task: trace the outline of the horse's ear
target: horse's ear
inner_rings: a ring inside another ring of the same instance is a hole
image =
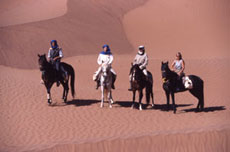
[[[131,61],[131,66],[133,66],[133,63]]]
[[[162,66],[164,64],[162,60],[161,64],[162,62]]]
[[[38,57],[40,57],[40,54],[38,54]]]
[[[170,63],[168,62],[167,60],[166,64]]]

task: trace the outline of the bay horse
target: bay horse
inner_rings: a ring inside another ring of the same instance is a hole
[[[101,107],[100,105],[101,109],[104,105],[105,96],[107,100],[108,98],[109,103],[109,107],[112,108],[112,105],[114,101],[113,102],[112,93],[112,88],[113,76],[111,70],[111,65],[107,64],[105,64],[105,63],[101,65],[101,71],[99,75],[100,80],[101,94]]]
[[[49,106],[52,102],[51,95],[51,89],[52,85],[56,82],[58,78],[56,69],[55,69],[51,63],[47,61],[46,56],[46,54],[40,55],[39,53],[38,55],[39,59],[38,60],[39,67],[41,72],[43,73],[42,75],[42,79],[47,90],[47,98]],[[65,81],[63,77],[59,80],[62,85],[64,90],[63,89],[63,94],[62,98],[65,103],[67,102],[67,98],[69,89],[68,81],[69,83],[69,77],[71,77],[71,81],[70,82],[72,96],[74,99],[75,94],[75,90],[74,86],[75,80],[75,74],[74,70],[72,66],[66,63],[62,62],[61,61],[60,66],[62,66],[67,71],[68,75],[67,81],[66,79]]]
[[[197,111],[202,111],[204,108],[204,84],[203,80],[199,77],[194,75],[189,75],[185,77],[192,82],[192,87],[190,88],[185,88],[185,87],[182,82],[182,80],[179,80],[178,77],[177,73],[174,72],[169,69],[168,62],[162,62],[161,69],[163,84],[163,88],[165,92],[167,101],[167,111],[169,108],[170,96],[170,94],[172,99],[173,109],[174,113],[176,113],[175,99],[174,94],[179,92],[183,92],[189,90],[190,93],[198,99]]]
[[[146,79],[146,77],[143,72],[139,67],[140,66],[136,64],[134,65],[130,64],[132,65],[130,72],[131,76],[131,82],[133,95],[133,99],[131,108],[133,109],[134,107],[136,92],[137,90],[139,93],[139,110],[142,110],[142,103],[141,103],[143,96],[143,90],[145,87],[146,94],[146,98],[147,106],[150,102],[150,96],[152,100],[152,107],[154,106],[153,91],[153,79],[152,75],[148,70],[148,79]]]

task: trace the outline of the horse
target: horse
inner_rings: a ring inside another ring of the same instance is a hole
[[[139,93],[139,110],[142,110],[142,103],[141,103],[143,95],[143,90],[145,87],[146,95],[146,101],[148,106],[150,102],[150,96],[152,100],[152,107],[154,107],[153,90],[153,79],[152,75],[148,70],[148,80],[146,77],[143,72],[139,67],[140,66],[136,64],[134,65],[130,64],[132,65],[130,72],[131,76],[131,82],[133,95],[133,99],[131,108],[133,109],[134,107],[136,92],[137,90]]]
[[[46,54],[42,55],[38,54],[39,59],[38,60],[39,67],[43,74],[42,75],[42,79],[46,88],[47,92],[47,97],[48,103],[50,106],[52,102],[51,95],[51,88],[53,84],[57,81],[57,71],[50,62],[48,62],[46,58]],[[60,81],[62,85],[64,90],[63,89],[63,94],[62,98],[65,104],[67,102],[67,98],[69,89],[68,81],[69,83],[69,77],[71,77],[70,85],[71,87],[71,92],[73,99],[75,95],[75,90],[74,86],[75,80],[75,74],[74,70],[72,66],[66,63],[62,62],[61,61],[60,66],[62,66],[67,71],[68,75],[67,80],[64,80],[63,76],[59,81]]]
[[[169,109],[170,95],[171,95],[173,107],[173,111],[175,115],[176,111],[175,100],[174,94],[179,92],[183,92],[189,90],[190,93],[198,99],[197,111],[202,111],[204,108],[204,84],[203,80],[199,77],[194,75],[189,75],[182,78],[186,78],[188,80],[187,85],[188,87],[185,87],[186,85],[184,85],[181,79],[178,79],[178,74],[173,71],[170,70],[167,61],[166,63],[162,62],[161,69],[163,84],[163,88],[165,92],[167,101],[167,110]],[[192,85],[188,85],[189,83]]]
[[[112,93],[112,84],[113,78],[112,73],[110,69],[111,69],[111,65],[107,64],[102,64],[101,67],[101,73],[99,75],[100,80],[101,94],[101,107],[100,105],[101,109],[104,105],[104,98],[106,97],[109,101],[109,107],[112,108],[112,105],[114,101],[113,102]]]

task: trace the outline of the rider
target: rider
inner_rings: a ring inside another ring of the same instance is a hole
[[[63,73],[64,80],[65,82],[68,78],[67,70],[66,72],[62,65],[61,67],[60,64],[61,58],[63,58],[63,55],[62,48],[59,47],[56,40],[52,40],[51,43],[51,47],[48,52],[48,59],[49,61],[54,67],[57,71],[57,72],[56,76],[58,77],[57,82],[57,86],[61,85],[59,80],[61,79]]]
[[[176,55],[176,58],[173,62],[171,66],[171,70],[177,73],[178,77],[177,79],[178,81],[182,81],[182,77],[185,76],[184,70],[185,68],[185,63],[183,59],[182,60],[182,55],[179,51]],[[179,84],[181,84],[180,82]]]
[[[179,51],[176,55],[176,58],[173,62],[171,66],[171,69],[178,74],[179,78],[183,77],[185,74],[184,75],[185,63],[183,59],[182,60],[182,55]]]
[[[135,64],[139,65],[139,67],[143,72],[146,77],[146,80],[148,80],[148,75],[146,67],[148,63],[148,57],[145,51],[145,47],[141,45],[140,47],[139,45],[139,49],[138,52],[135,57],[133,63],[134,66]],[[129,76],[130,84],[130,88],[127,90],[132,91],[131,77],[131,73]]]
[[[97,90],[100,84],[100,80],[98,75],[100,74],[101,70],[101,65],[104,64],[109,64],[111,66],[111,65],[113,61],[113,56],[109,47],[106,43],[102,48],[103,48],[103,49],[102,53],[101,51],[98,57],[97,62],[100,66],[97,71],[96,71],[93,79],[95,79],[93,80],[97,82],[97,84],[96,88]],[[112,66],[111,69],[110,69],[112,73],[113,77],[112,75],[112,89],[115,89],[114,83],[116,79],[116,74],[114,70],[113,71]]]

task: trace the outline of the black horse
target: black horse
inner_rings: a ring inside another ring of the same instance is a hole
[[[141,103],[143,95],[143,90],[145,87],[146,94],[146,98],[147,106],[150,102],[150,95],[152,99],[152,107],[154,106],[153,91],[153,79],[152,75],[148,70],[148,80],[146,77],[143,72],[139,67],[140,66],[136,64],[132,66],[130,71],[131,77],[131,82],[133,95],[133,99],[132,108],[134,107],[136,91],[140,92],[139,93],[139,110],[142,110],[142,103]]]
[[[60,66],[64,66],[62,67],[67,71],[68,75],[68,76],[67,80],[64,80],[64,78],[60,77],[57,76],[57,72],[56,70],[51,63],[47,61],[45,53],[44,55],[39,55],[38,53],[39,60],[38,58],[38,63],[41,71],[43,72],[42,77],[45,86],[47,90],[47,95],[48,103],[50,104],[52,103],[50,91],[52,86],[57,80],[59,78],[62,85],[64,89],[62,98],[66,104],[67,100],[67,99],[69,88],[68,81],[69,83],[69,77],[71,77],[71,83],[70,81],[71,88],[71,92],[74,99],[75,93],[74,85],[75,81],[75,74],[74,70],[72,66],[66,63],[62,62],[61,61]]]
[[[169,109],[170,94],[171,94],[173,107],[174,113],[176,113],[176,108],[175,104],[174,93],[181,92],[189,90],[190,93],[198,99],[197,111],[202,111],[204,107],[204,83],[202,79],[197,76],[193,75],[188,75],[187,77],[191,80],[193,85],[192,88],[188,89],[185,88],[183,84],[181,79],[178,79],[178,77],[177,73],[174,72],[169,69],[168,62],[164,63],[165,62],[162,62],[161,71],[162,72],[163,88],[165,91],[166,96],[167,100],[167,109]]]

